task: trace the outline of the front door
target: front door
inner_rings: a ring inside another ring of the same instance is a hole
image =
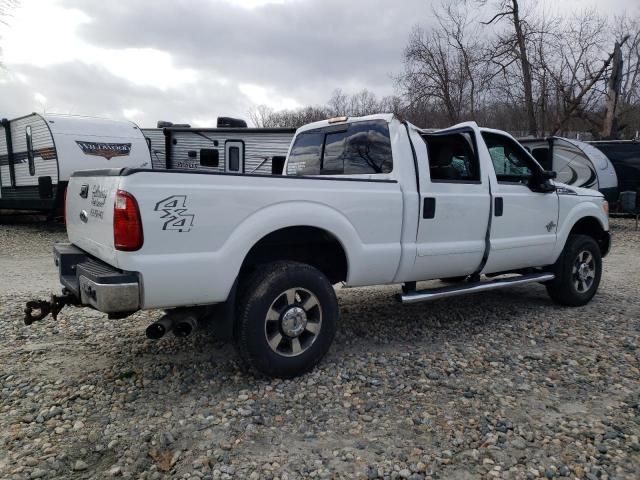
[[[508,136],[494,132],[483,132],[482,136],[487,147],[490,158],[489,164],[493,165],[492,180],[492,190],[494,205],[490,235],[491,249],[483,273],[495,273],[533,266],[544,266],[554,262],[558,217],[559,200],[556,192],[541,193],[531,190],[531,177],[542,169],[519,143]]]
[[[477,129],[464,127],[422,136],[428,148],[429,172],[420,172],[421,211],[417,239],[417,253],[412,280],[418,280],[464,276],[474,273],[480,268],[486,249],[487,233],[491,204],[487,172],[481,171],[477,148]]]
[[[244,142],[234,140],[225,142],[225,171],[229,173],[244,173],[245,154],[244,149]]]

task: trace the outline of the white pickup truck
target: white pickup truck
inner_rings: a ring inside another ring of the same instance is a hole
[[[543,283],[554,301],[576,307],[589,302],[599,287],[603,258],[609,251],[608,205],[599,192],[553,183],[554,172],[545,172],[523,147],[508,134],[465,123],[440,131],[425,131],[387,114],[358,118],[339,118],[303,126],[295,135],[281,176],[248,176],[224,173],[161,171],[126,169],[77,172],[69,182],[66,206],[67,232],[71,243],[55,245],[54,253],[65,295],[44,310],[56,312],[66,303],[89,306],[120,319],[140,309],[164,309],[167,314],[147,329],[147,335],[156,339],[172,329],[176,335],[188,335],[203,319],[210,319],[219,332],[235,341],[243,362],[254,370],[271,376],[292,377],[314,368],[329,348],[337,328],[339,309],[333,285],[341,282],[350,287],[385,284],[401,284],[400,302],[412,303],[528,283]],[[447,285],[419,291],[415,282],[441,278]]]

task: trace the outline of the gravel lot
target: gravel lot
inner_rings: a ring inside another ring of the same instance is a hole
[[[155,343],[144,338],[144,330],[158,312],[144,312],[122,321],[108,321],[102,314],[68,307],[56,322],[49,320],[26,328],[22,323],[23,302],[59,290],[50,252],[52,243],[66,238],[62,228],[33,225],[0,225],[0,324],[3,334],[0,349],[0,478],[278,478],[407,478],[411,479],[542,478],[638,479],[640,475],[640,237],[631,220],[613,220],[614,250],[608,258],[600,293],[589,306],[573,310],[553,305],[539,285],[415,306],[398,306],[390,296],[398,290],[390,287],[338,291],[343,315],[333,349],[316,371],[293,381],[256,380],[240,371],[233,348],[203,334],[182,341],[171,337]]]

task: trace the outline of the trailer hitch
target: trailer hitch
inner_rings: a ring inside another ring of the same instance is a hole
[[[27,326],[44,319],[50,314],[55,321],[61,310],[67,305],[81,306],[78,299],[66,290],[63,290],[62,296],[52,295],[50,300],[32,300],[27,302],[24,312],[25,313],[24,322]]]

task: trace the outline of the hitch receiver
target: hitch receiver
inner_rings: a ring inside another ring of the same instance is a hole
[[[67,305],[81,306],[81,305],[78,299],[65,289],[64,289],[61,296],[52,295],[50,300],[32,300],[27,302],[24,311],[25,315],[24,320],[25,325],[29,326],[35,322],[42,320],[50,314],[55,321],[61,310]]]

